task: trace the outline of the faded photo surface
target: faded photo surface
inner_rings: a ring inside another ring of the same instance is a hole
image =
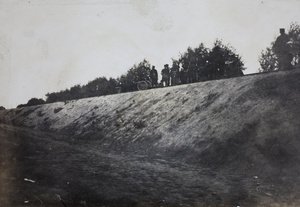
[[[296,0],[225,0],[109,0],[1,0],[0,8],[0,206],[153,206],[299,206],[300,120],[298,115],[300,111],[300,58],[300,1]]]

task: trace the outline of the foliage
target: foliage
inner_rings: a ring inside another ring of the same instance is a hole
[[[137,64],[133,65],[133,67],[129,69],[125,75],[123,75],[119,78],[119,82],[121,86],[123,92],[126,92],[138,90],[136,85],[138,81],[144,80],[149,78],[149,74],[151,69],[151,67],[150,63],[146,60],[144,58],[144,60]]]
[[[107,95],[116,93],[117,80],[110,78],[108,81],[106,77],[100,77],[91,81],[87,84],[83,86],[77,85],[74,86],[69,89],[55,93],[47,93],[46,96],[47,97],[46,101],[49,103],[60,101],[72,100],[77,99],[91,97]]]
[[[177,74],[173,78],[175,85],[181,83],[181,84],[215,79],[239,76],[243,75],[244,65],[240,57],[231,46],[224,45],[220,40],[216,40],[212,49],[206,48],[202,42],[198,47],[194,48],[189,47],[185,53],[181,54],[179,60],[172,59],[173,62],[171,70]],[[143,80],[149,79],[151,67],[150,63],[145,59],[139,63],[132,66],[127,72],[116,79],[110,78],[109,80],[105,77],[99,77],[82,86],[78,84],[68,89],[63,90],[59,92],[46,93],[46,102],[51,103],[61,101],[65,101],[83,98],[107,95],[122,92],[137,91],[137,82]],[[27,105],[19,105],[21,107]]]
[[[86,85],[82,87],[82,91],[84,97],[90,97],[107,95],[115,93],[115,87],[117,86],[117,82],[115,79],[111,78],[108,80],[104,77],[99,77],[101,78],[96,78],[95,80],[91,81]]]
[[[27,104],[29,106],[34,105],[38,105],[43,104],[46,102],[42,99],[33,98],[29,100]]]
[[[234,77],[243,75],[244,65],[242,61],[240,56],[236,54],[235,50],[231,46],[227,46],[222,43],[221,40],[216,40],[212,49],[206,48],[202,42],[198,47],[192,49],[190,46],[185,53],[181,55],[178,61],[182,66],[181,77],[182,83],[195,82],[199,81],[216,79]],[[177,60],[173,60],[173,65],[175,61]]]
[[[184,83],[194,82],[199,81],[199,76],[203,76],[202,77],[206,76],[207,62],[208,55],[209,53],[209,49],[204,47],[204,43],[201,43],[198,48],[192,49],[190,46],[184,54],[181,54],[181,56],[178,62],[181,63],[182,68],[181,75],[181,82]],[[172,61],[175,62],[175,60]]]
[[[276,70],[277,63],[277,59],[275,54],[273,50],[272,49],[272,45],[271,47],[267,47],[266,50],[261,52],[261,56],[259,58],[259,62],[261,66],[261,68],[259,68],[259,72],[268,72]],[[274,43],[275,42],[270,43],[273,45]]]
[[[299,61],[300,43],[300,25],[294,22],[293,21],[290,25],[289,31],[288,34],[291,40],[291,52],[297,63]]]
[[[6,108],[2,106],[0,106],[0,110],[6,110]]]
[[[69,94],[69,90],[67,89],[64,91],[49,93],[47,93],[46,96],[47,97],[46,100],[47,103],[51,103],[61,101],[70,100]]]
[[[233,47],[229,45],[227,46],[223,44],[220,40],[216,40],[212,49],[209,54],[208,61],[208,65],[209,75],[211,79],[227,78],[241,76],[243,75],[244,65],[242,61],[240,56],[238,55]]]
[[[28,104],[21,104],[16,107],[19,108],[28,106],[31,106],[45,104],[46,102],[42,99],[35,98],[31,98],[27,103]]]
[[[295,67],[299,62],[300,42],[300,26],[297,22],[292,22],[287,33],[290,39],[289,43],[288,52],[292,55],[293,61],[292,59],[292,63]],[[258,72],[266,72],[278,70],[278,57],[277,57],[275,52],[274,51],[274,46],[275,40],[271,42],[271,46],[267,47],[266,50],[262,51],[258,61],[260,62],[261,67]]]

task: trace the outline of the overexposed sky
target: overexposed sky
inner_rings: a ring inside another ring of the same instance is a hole
[[[300,0],[25,0],[0,0],[0,106],[12,108],[25,103],[31,98],[45,98],[45,94],[49,92],[57,92],[78,84],[86,84],[90,81],[103,76],[116,78],[124,73],[136,63],[146,59],[160,71],[166,63],[171,64],[171,58],[178,58],[189,46],[195,47],[202,43],[207,47],[211,48],[214,41],[218,38],[225,44],[229,44],[235,48],[237,53],[241,55],[247,69],[245,73],[256,73],[259,67],[258,58],[261,53],[279,33],[279,28],[283,27],[287,29],[291,22],[300,22]]]

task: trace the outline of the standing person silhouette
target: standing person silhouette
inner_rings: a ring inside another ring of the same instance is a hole
[[[179,66],[173,63],[173,65],[171,69],[170,69],[171,85],[173,86],[177,85],[178,81],[177,81],[179,73]]]
[[[163,87],[165,82],[165,86],[169,86],[170,80],[170,70],[168,64],[165,64],[164,66],[164,70],[163,68],[161,72],[162,76],[162,81]]]
[[[284,70],[289,69],[290,61],[291,61],[290,58],[291,55],[289,49],[289,45],[286,43],[288,43],[290,39],[288,35],[285,33],[285,29],[284,28],[280,28],[280,36],[278,36],[273,46],[273,49],[278,59],[278,69],[280,70]]]
[[[150,75],[152,82],[153,87],[156,87],[158,83],[158,74],[156,68],[155,70],[155,66],[152,66],[152,68],[150,72]]]

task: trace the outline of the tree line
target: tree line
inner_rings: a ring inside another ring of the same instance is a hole
[[[234,48],[228,45],[224,45],[221,40],[216,40],[212,49],[206,48],[202,42],[198,47],[194,48],[189,47],[186,52],[180,55],[178,59],[172,59],[172,69],[177,68],[181,77],[179,84],[183,84],[188,83],[232,77],[243,75],[244,65],[239,55],[235,52]],[[93,80],[82,86],[76,85],[68,89],[58,92],[46,93],[46,100],[34,98],[30,99],[27,104],[22,104],[17,107],[30,106],[61,101],[65,101],[84,98],[114,94],[121,92],[129,92],[137,90],[137,82],[146,79],[146,71],[151,69],[151,63],[145,59],[138,64],[134,64],[127,72],[116,79],[112,78],[100,77]]]
[[[179,73],[178,73],[180,80],[177,84],[183,84],[209,80],[234,77],[243,75],[244,64],[240,57],[232,46],[223,44],[221,40],[216,40],[212,48],[206,48],[202,42],[198,47],[193,48],[188,47],[186,52],[180,54],[178,59],[172,59],[172,64],[171,69],[178,69]],[[82,86],[78,84],[68,89],[63,90],[59,92],[46,93],[46,102],[42,99],[33,98],[28,101],[27,104],[20,104],[18,108],[22,107],[62,101],[67,101],[77,99],[108,95],[123,92],[131,92],[137,90],[137,82],[146,79],[146,71],[151,69],[152,66],[148,60],[144,59],[139,63],[132,66],[126,73],[115,79],[113,78],[99,77]]]
[[[212,48],[206,48],[202,42],[199,46],[194,48],[188,47],[186,51],[180,54],[178,59],[172,59],[172,64],[171,69],[178,71],[178,84],[184,84],[202,81],[213,80],[232,77],[243,76],[244,64],[240,55],[238,55],[232,46],[223,44],[222,41],[217,39],[214,43]],[[137,82],[146,79],[146,71],[150,70],[152,66],[150,62],[145,59],[139,63],[132,66],[126,73],[115,79],[113,78],[99,77],[82,86],[76,85],[68,89],[58,92],[46,93],[46,100],[34,98],[30,99],[27,104],[22,104],[17,107],[19,107],[64,101],[91,97],[108,95],[123,92],[131,92],[137,90]],[[271,44],[271,45],[261,52],[258,60],[261,66],[258,72],[268,72],[278,70],[278,58],[275,52],[274,44],[275,39]],[[300,60],[300,26],[296,23],[291,23],[288,31],[288,35],[290,39],[289,46],[289,51],[292,56],[292,64],[295,66],[299,64]]]

